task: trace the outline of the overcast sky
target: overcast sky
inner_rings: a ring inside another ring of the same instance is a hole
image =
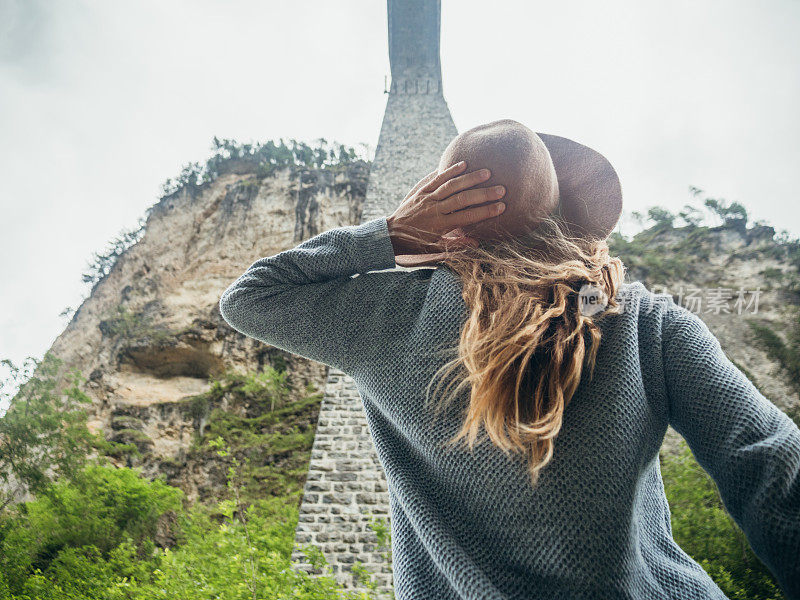
[[[67,324],[58,314],[66,307],[75,308],[89,289],[80,279],[91,257],[124,229],[132,229],[147,207],[157,201],[162,181],[177,174],[184,163],[207,159],[213,135],[251,142],[290,137],[311,142],[321,137],[355,146],[364,142],[374,150],[386,101],[383,78],[389,73],[385,1],[379,0],[126,1],[0,0],[0,282],[0,356],[19,364],[28,354],[40,358]],[[745,1],[583,1],[561,2],[443,0],[441,53],[445,95],[459,131],[499,118],[514,118],[539,131],[569,137],[597,149],[610,159],[621,177],[626,212],[661,205],[676,211],[690,200],[688,186],[745,205],[753,217],[800,235],[800,209],[796,181],[800,159],[800,2],[795,0]]]

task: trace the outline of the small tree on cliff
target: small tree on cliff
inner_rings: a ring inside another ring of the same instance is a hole
[[[9,369],[11,376],[0,384],[0,398],[11,401],[8,410],[0,420],[0,514],[11,503],[22,498],[26,491],[35,495],[47,491],[56,479],[72,479],[84,464],[95,439],[86,427],[86,413],[80,406],[92,400],[80,390],[80,374],[75,370],[67,376],[71,384],[61,393],[58,389],[58,371],[63,361],[47,352],[41,362],[30,356],[21,368],[8,359],[0,361]],[[12,399],[10,391],[18,388]]]

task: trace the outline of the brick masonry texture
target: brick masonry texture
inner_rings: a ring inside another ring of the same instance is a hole
[[[389,510],[386,481],[369,433],[360,397],[352,379],[340,371],[330,368],[317,427],[295,538],[295,551],[292,557],[298,567],[310,573],[316,573],[300,551],[301,546],[308,544],[316,546],[323,552],[335,577],[344,584],[351,584],[353,579],[349,570],[356,560],[360,561],[379,583],[381,591],[391,589],[391,569],[377,546],[378,538],[369,526],[372,519],[388,518]]]
[[[387,595],[392,587],[391,569],[378,546],[378,539],[370,525],[372,518],[389,520],[389,502],[385,477],[370,436],[360,396],[352,379],[340,371],[330,368],[328,375],[299,516],[292,559],[298,568],[316,574],[300,549],[308,543],[323,551],[335,577],[348,588],[356,589],[350,569],[355,561],[360,561],[378,583],[380,595]],[[361,223],[392,213],[415,183],[436,168],[442,151],[458,133],[442,93],[439,59],[439,3],[428,0],[397,2],[389,0],[389,15],[392,82],[369,179]],[[424,18],[421,28],[414,24],[421,14]]]

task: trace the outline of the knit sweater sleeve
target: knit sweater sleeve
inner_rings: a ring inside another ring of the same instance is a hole
[[[698,462],[715,481],[726,509],[744,532],[754,552],[771,571],[789,600],[800,600],[800,429],[788,416],[761,394],[753,384],[725,355],[718,340],[699,317],[683,307],[672,302],[664,314],[662,333],[662,352],[670,424],[684,437]]]
[[[352,375],[374,363],[407,328],[403,320],[412,318],[412,295],[419,293],[423,278],[414,271],[397,269],[386,217],[380,217],[360,224],[330,229],[306,240],[293,248],[257,260],[224,291],[219,301],[219,309],[225,321],[240,333],[295,354],[332,366]]]

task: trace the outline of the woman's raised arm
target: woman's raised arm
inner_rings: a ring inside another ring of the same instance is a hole
[[[395,257],[385,216],[358,225],[335,228],[319,234],[292,248],[271,256],[258,259],[224,291],[219,301],[219,309],[226,322],[237,331],[271,345],[353,374],[380,353],[380,348],[393,343],[391,338],[402,334],[405,319],[410,318],[423,297],[427,281],[413,271],[395,270]]]
[[[726,357],[717,339],[700,318],[690,311],[672,302],[665,312],[662,333],[663,366],[669,404],[669,423],[684,437],[698,462],[716,482],[725,507],[745,534],[754,552],[772,572],[790,600],[800,600],[800,430],[792,420],[759,392],[749,379]]]

